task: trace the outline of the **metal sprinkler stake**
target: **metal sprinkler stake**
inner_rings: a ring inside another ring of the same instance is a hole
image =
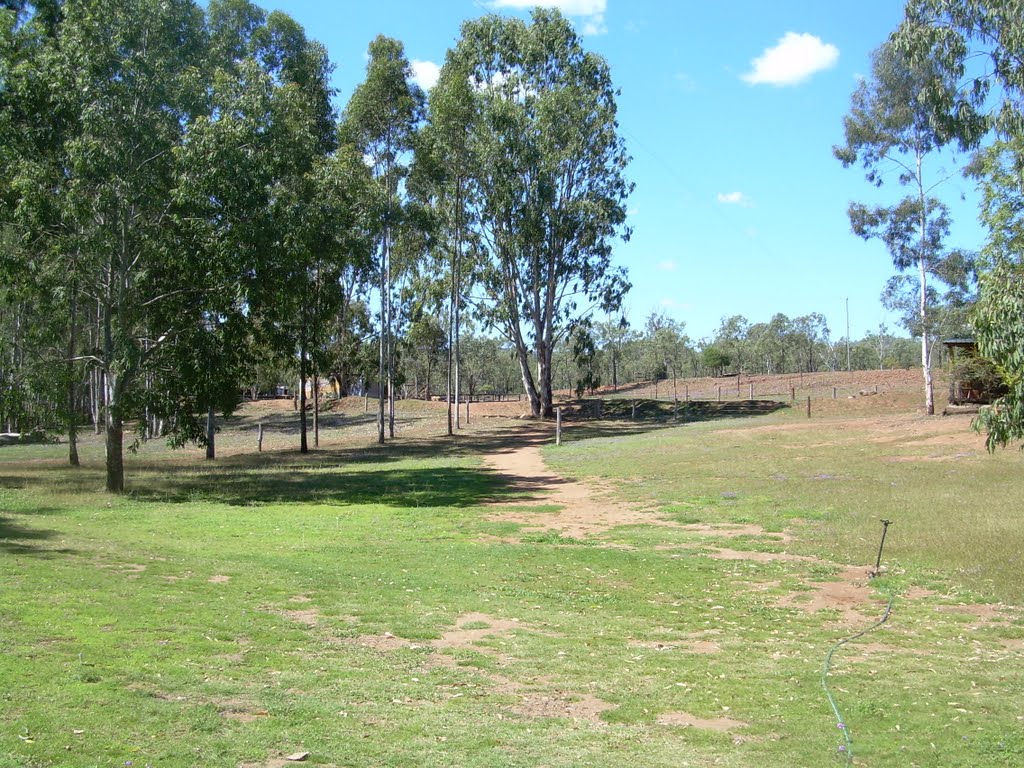
[[[892,524],[892,521],[887,519],[882,519],[881,521],[883,525],[883,532],[876,562],[876,566],[872,574],[878,576],[881,572],[880,563],[883,549],[888,527]]]

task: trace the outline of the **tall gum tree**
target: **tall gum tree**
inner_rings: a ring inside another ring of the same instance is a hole
[[[386,426],[390,437],[394,437],[395,355],[394,327],[393,266],[394,241],[403,217],[404,182],[408,172],[408,157],[414,146],[414,136],[422,117],[424,94],[411,80],[412,70],[399,41],[379,35],[370,45],[366,77],[353,93],[343,115],[341,130],[342,141],[351,143],[362,153],[380,187],[380,236],[378,246],[378,289],[380,296],[378,442],[384,443]]]
[[[873,54],[871,76],[863,81],[853,95],[850,111],[844,119],[845,145],[834,147],[834,155],[847,167],[860,163],[869,182],[881,187],[887,173],[896,172],[900,185],[910,187],[912,193],[892,206],[870,206],[851,202],[849,216],[854,233],[866,239],[878,238],[883,241],[898,271],[916,267],[919,281],[918,317],[921,334],[921,364],[924,381],[925,413],[934,415],[934,389],[931,365],[932,328],[928,304],[928,278],[932,262],[942,259],[943,212],[936,209],[931,192],[949,176],[940,172],[937,179],[928,172],[927,161],[948,143],[950,137],[934,125],[925,95],[928,89],[940,87],[950,94],[956,90],[952,78],[936,78],[936,70],[928,60],[916,62],[905,56],[893,45],[885,44]]]
[[[470,139],[474,166],[468,186],[468,205],[472,205],[482,257],[477,276],[476,311],[488,325],[498,329],[514,346],[533,416],[552,417],[552,356],[557,343],[567,338],[575,324],[595,311],[616,312],[629,286],[624,269],[612,265],[612,245],[617,238],[629,239],[625,203],[633,187],[624,174],[629,160],[616,122],[616,91],[605,59],[584,49],[572,27],[558,11],[535,9],[530,23],[491,15],[464,23],[458,45],[449,53],[446,65],[468,70],[475,93],[475,113]],[[531,369],[531,359],[536,362],[536,376]]]
[[[472,269],[471,217],[474,209],[468,202],[469,182],[474,162],[469,134],[475,114],[474,94],[470,84],[470,75],[463,63],[450,57],[441,71],[437,82],[430,91],[426,124],[420,132],[411,180],[415,192],[431,210],[435,240],[433,251],[442,268],[439,279],[446,280],[448,345],[447,366],[448,435],[461,426],[460,412],[457,406],[460,399],[461,332],[465,295],[471,287]]]
[[[979,297],[972,321],[980,352],[996,364],[1008,388],[1007,394],[981,413],[974,426],[986,431],[989,450],[1024,440],[1024,360],[1021,350],[1024,339],[1024,292],[1021,287],[1024,246],[1020,215],[1024,183],[1024,7],[1019,0],[909,0],[905,10],[905,18],[891,39],[903,54],[916,62],[931,61],[935,74],[925,93],[932,121],[958,140],[963,149],[976,149],[994,132],[996,141],[978,154],[972,169],[982,195],[980,221],[988,231],[979,271]],[[940,86],[948,78],[960,86],[952,95]]]
[[[77,132],[62,145],[68,181],[64,205],[80,227],[81,258],[77,262],[81,289],[98,307],[100,341],[93,357],[103,373],[106,387],[106,488],[113,493],[124,490],[123,433],[135,386],[155,353],[175,337],[182,319],[206,288],[191,281],[202,266],[193,262],[194,252],[177,248],[169,234],[172,213],[173,153],[203,102],[202,76],[194,63],[203,60],[205,36],[201,9],[187,0],[85,0],[64,6],[50,71],[55,99],[72,102],[81,117]]]

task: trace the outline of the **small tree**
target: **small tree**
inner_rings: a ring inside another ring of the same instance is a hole
[[[701,354],[701,362],[703,367],[713,376],[719,376],[723,374],[732,361],[731,357],[719,347],[715,345],[706,346]]]

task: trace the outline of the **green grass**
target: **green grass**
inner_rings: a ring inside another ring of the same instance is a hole
[[[947,450],[921,441],[867,444],[879,430],[836,422],[796,431],[747,429],[798,423],[790,412],[770,416],[696,424],[573,442],[545,455],[564,474],[612,478],[624,497],[651,502],[679,523],[748,522],[796,536],[786,544],[770,534],[717,539],[667,527],[627,526],[585,540],[489,519],[521,496],[480,463],[478,453],[515,440],[515,432],[481,431],[450,442],[425,436],[381,449],[339,441],[305,459],[291,452],[225,456],[213,465],[150,444],[129,462],[129,496],[114,500],[101,493],[98,443],[83,446],[87,466],[76,472],[62,467],[63,446],[0,448],[0,766],[235,766],[308,750],[311,765],[468,766],[737,766],[845,764],[836,748],[843,742],[818,681],[825,651],[853,628],[836,625],[836,611],[813,613],[778,605],[783,596],[810,590],[849,563],[873,562],[882,515],[896,519],[886,551],[891,570],[864,611],[870,623],[888,598],[918,584],[938,591],[934,597],[896,600],[892,619],[882,628],[837,652],[831,679],[850,729],[859,765],[1015,766],[1024,762],[1020,612],[1007,608],[997,623],[941,608],[960,599],[1013,601],[1021,538],[1014,521],[1023,487],[1019,453],[916,463],[885,458]],[[717,547],[819,555],[823,562],[720,560],[705,556]],[[747,723],[730,733],[657,724],[670,711]],[[461,626],[484,635],[471,645],[431,648],[466,614],[484,615]],[[575,718],[564,713],[591,696],[609,705],[597,719]],[[224,446],[241,451],[249,437],[225,434]],[[717,653],[697,653],[697,641],[714,642]],[[485,633],[515,618],[518,629]],[[523,709],[545,699],[562,707]]]

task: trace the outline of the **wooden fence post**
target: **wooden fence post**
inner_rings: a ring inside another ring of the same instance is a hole
[[[838,387],[834,386],[833,387],[832,399],[837,399],[837,388]]]
[[[795,403],[795,387],[791,386],[791,401]]]
[[[810,419],[811,417],[811,398],[809,395],[807,398],[807,418]]]
[[[261,421],[258,425],[257,438],[257,442],[258,452],[262,452],[264,432],[264,426]]]
[[[637,403],[635,399],[632,404],[632,410],[631,419],[634,420],[636,419]]]
[[[721,387],[720,383],[717,387],[717,399],[720,404],[721,401]]]
[[[688,383],[684,385],[685,389],[685,399],[688,403],[690,399],[689,394],[688,387]]]
[[[754,387],[753,383],[749,383],[749,399],[752,400],[754,399]]]
[[[470,420],[470,401],[471,401],[469,396],[467,396],[466,407],[466,423],[468,424]]]
[[[677,397],[675,397],[674,400],[673,417],[674,421],[678,421],[678,402],[679,402]]]

